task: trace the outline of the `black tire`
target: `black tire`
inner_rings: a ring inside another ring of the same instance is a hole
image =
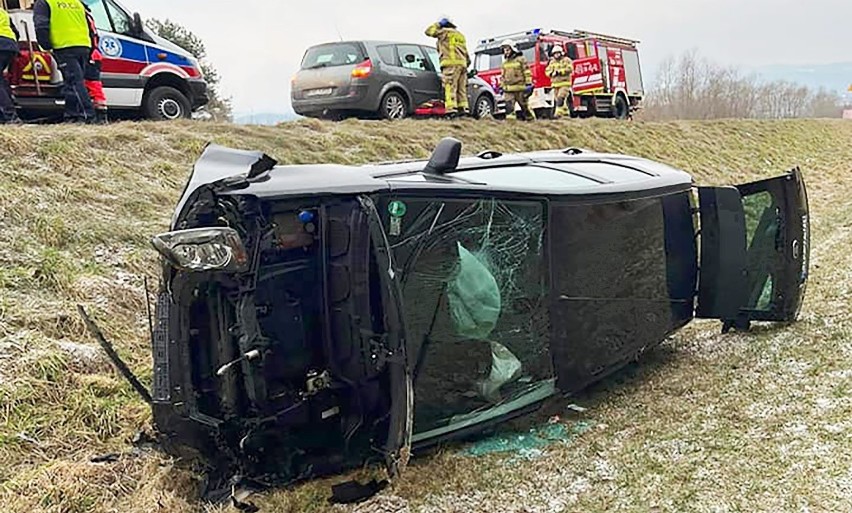
[[[396,120],[405,118],[408,114],[407,100],[399,91],[388,91],[382,98],[379,108],[379,114],[381,118],[388,120]]]
[[[474,104],[473,114],[476,119],[481,119],[494,117],[495,101],[486,94],[483,94],[479,96]]]
[[[156,120],[167,120],[190,119],[192,114],[191,104],[188,98],[179,90],[168,86],[159,86],[147,93],[144,101],[143,112],[145,118]]]
[[[630,114],[629,103],[628,105],[626,98],[620,94],[616,96],[615,102],[613,105],[613,117],[620,120],[625,120],[629,118]]]
[[[539,109],[534,109],[534,113],[537,119],[553,119],[552,113],[554,111],[550,108],[537,108]]]

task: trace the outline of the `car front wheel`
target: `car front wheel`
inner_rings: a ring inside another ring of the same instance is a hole
[[[144,104],[144,114],[146,118],[156,120],[170,120],[187,119],[191,118],[191,105],[189,100],[180,90],[167,86],[161,86],[155,88],[147,94]]]
[[[475,103],[474,110],[474,114],[477,119],[482,119],[486,118],[493,117],[494,111],[494,103],[492,99],[484,94],[479,97]]]
[[[379,112],[382,118],[390,120],[396,120],[405,118],[407,114],[407,106],[405,98],[398,91],[389,91],[382,99]]]

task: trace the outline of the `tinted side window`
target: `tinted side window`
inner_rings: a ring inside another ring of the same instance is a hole
[[[440,57],[437,49],[429,47],[423,47],[427,55],[429,60],[429,64],[431,64],[431,70],[438,72],[441,70],[440,61]]]
[[[427,68],[424,55],[419,46],[413,45],[398,45],[397,48],[401,66],[408,69],[423,71],[427,70]]]
[[[95,22],[96,28],[100,31],[108,31],[112,32],[113,28],[106,10],[106,6],[102,0],[85,0],[84,2],[89,8]]]
[[[381,45],[376,48],[382,62],[387,65],[392,66],[399,66],[397,58],[395,49],[393,45]]]
[[[114,27],[114,32],[120,34],[130,35],[132,31],[132,24],[130,16],[110,0],[104,0]]]

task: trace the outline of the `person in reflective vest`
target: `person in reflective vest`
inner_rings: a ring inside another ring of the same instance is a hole
[[[13,98],[11,87],[4,74],[19,53],[19,34],[7,11],[0,7],[0,123],[4,124],[11,123],[20,123]]]
[[[84,71],[91,55],[93,35],[87,22],[85,8],[80,0],[36,0],[33,11],[37,41],[42,48],[52,51],[63,77],[63,92],[65,99],[65,121],[94,123],[95,117],[92,101],[84,82]]]
[[[99,37],[95,21],[88,6],[85,6],[86,10],[86,16],[92,38],[92,50],[84,71],[84,84],[92,100],[95,114],[95,121],[102,124],[108,122],[108,108],[101,78],[102,66],[103,57],[99,50]]]
[[[445,108],[448,116],[453,117],[459,114],[467,114],[469,111],[467,70],[471,62],[465,37],[451,20],[446,17],[427,27],[425,35],[437,39],[437,48],[439,53],[444,95]]]
[[[525,58],[513,41],[507,40],[501,44],[504,56],[502,67],[501,86],[506,104],[507,119],[516,119],[515,104],[517,103],[524,119],[530,121],[535,120],[535,115],[530,108],[528,100],[533,91],[531,71]]]
[[[551,54],[552,58],[546,69],[546,74],[551,80],[554,91],[556,106],[555,114],[557,118],[565,116],[570,114],[569,103],[571,95],[573,68],[573,61],[565,55],[561,45],[557,44],[553,49]]]

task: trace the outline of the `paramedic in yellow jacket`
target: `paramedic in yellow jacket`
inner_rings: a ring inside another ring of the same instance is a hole
[[[552,58],[546,69],[546,74],[550,78],[554,92],[556,104],[556,109],[555,113],[557,118],[569,115],[570,111],[568,103],[571,97],[572,86],[573,64],[572,60],[565,55],[561,45],[557,44],[553,49],[551,54]]]
[[[460,112],[466,115],[469,111],[467,70],[470,64],[470,58],[465,37],[451,20],[447,18],[443,18],[428,27],[425,32],[426,35],[437,39],[437,48],[439,53],[442,79],[444,90],[446,111],[449,116],[455,116]]]
[[[507,119],[516,119],[515,108],[515,103],[519,104],[524,120],[534,120],[535,116],[529,106],[528,100],[533,90],[531,71],[527,62],[515,43],[509,39],[501,44],[504,56],[504,61],[502,67],[501,86],[506,104]]]

